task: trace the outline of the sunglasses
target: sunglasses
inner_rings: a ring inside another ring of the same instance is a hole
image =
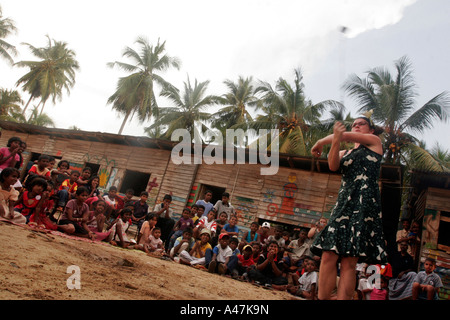
[[[361,126],[368,125],[368,123],[364,121],[365,122],[356,122],[352,124],[352,128],[357,126]]]

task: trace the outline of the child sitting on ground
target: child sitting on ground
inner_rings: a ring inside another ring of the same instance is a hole
[[[15,168],[7,167],[1,171],[0,176],[0,217],[4,218],[14,223],[19,224],[26,224],[27,220],[23,215],[18,212],[14,212],[14,206],[16,202],[19,198],[19,191],[15,190],[12,186],[18,181],[20,172]]]
[[[260,236],[257,232],[259,227],[259,224],[255,221],[253,222],[252,222],[250,226],[250,230],[245,233],[244,234],[239,245],[239,249],[241,252],[245,245],[253,245],[253,243],[259,243],[260,241]]]
[[[141,250],[147,253],[148,254],[155,254],[159,256],[161,256],[164,252],[164,246],[163,242],[160,238],[161,234],[161,229],[158,227],[153,227],[150,234],[146,239],[147,240],[140,243],[128,246],[129,249],[136,249]]]
[[[215,235],[217,226],[215,219],[215,214],[213,210],[210,210],[206,216],[201,217],[193,232],[194,236],[195,239],[199,238],[200,232],[201,234],[202,229],[206,228],[210,231],[212,238]]]
[[[90,211],[89,219],[87,223],[90,230],[95,233],[96,237],[95,240],[100,241],[104,240],[108,237],[110,232],[104,232],[105,220],[106,202],[103,200],[98,200],[92,203],[93,211]]]
[[[31,180],[27,186],[27,190],[20,194],[18,201],[15,204],[14,210],[17,212],[22,214],[26,219],[26,223],[28,223],[31,216],[34,212],[42,196],[42,193],[47,189],[48,185],[46,181],[42,178],[37,177]]]
[[[200,240],[198,240],[190,251],[183,250],[180,254],[180,263],[193,266],[198,268],[202,268],[207,269],[204,267],[206,262],[205,255],[207,250],[212,248],[209,242],[210,240],[210,231],[204,227],[200,235]]]
[[[76,170],[72,170],[70,175],[68,179],[64,180],[59,188],[59,190],[57,194],[59,198],[57,211],[62,211],[68,201],[75,198],[75,194],[77,190],[78,186],[76,180],[77,182],[79,175],[80,177],[80,172]]]
[[[38,159],[37,163],[32,166],[28,172],[28,175],[24,182],[25,187],[27,185],[28,181],[30,181],[35,177],[40,177],[48,181],[52,180],[51,179],[51,170],[47,167],[49,167],[50,156],[46,155],[40,155]]]
[[[127,248],[131,243],[131,242],[128,238],[126,233],[129,226],[132,212],[130,209],[126,208],[121,210],[117,218],[113,222],[107,230],[111,230],[111,231],[107,239],[109,243],[115,246],[119,246],[123,248]]]
[[[309,300],[315,300],[316,298],[318,277],[316,269],[317,267],[315,259],[305,259],[305,271],[301,277],[299,278],[297,286],[289,285],[287,286],[287,290],[291,293],[302,298]]]
[[[137,244],[141,244],[145,243],[150,235],[154,227],[156,226],[158,219],[157,215],[153,213],[151,213],[147,215],[146,220],[143,224],[138,235]]]
[[[227,271],[227,266],[231,256],[232,256],[232,250],[229,246],[230,236],[226,233],[221,233],[219,236],[219,244],[212,249],[214,250],[207,250],[205,254],[205,259],[208,266],[208,272],[213,273],[218,273],[221,275],[225,275]]]
[[[183,233],[183,235],[177,238],[174,244],[174,246],[169,252],[169,254],[170,258],[175,259],[183,250],[190,251],[193,247],[195,243],[195,239],[193,237],[193,232],[191,228],[187,228]]]
[[[211,242],[211,246],[214,247],[218,244],[218,237],[220,234],[223,227],[227,224],[228,220],[228,214],[225,212],[221,212],[219,215],[218,219],[216,219],[216,232],[214,236],[212,237]]]
[[[414,281],[412,289],[412,299],[415,300],[419,299],[434,300],[438,300],[438,293],[440,288],[443,287],[442,280],[434,271],[436,267],[436,261],[429,257],[425,259],[424,266],[425,270],[418,272]]]
[[[184,230],[188,228],[192,228],[194,227],[192,219],[190,217],[190,209],[188,208],[184,208],[182,214],[182,215],[179,220],[175,223],[173,230],[173,232],[170,237],[170,240],[168,248],[170,250],[174,245],[176,239],[183,234]],[[195,235],[194,238],[196,238]]]

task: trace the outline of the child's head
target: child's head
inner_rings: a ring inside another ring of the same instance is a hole
[[[48,167],[49,165],[50,160],[51,160],[50,156],[46,155],[40,155],[38,159],[37,165],[40,170],[42,170]]]
[[[131,189],[127,189],[125,194],[126,198],[131,199],[134,195],[134,190],[130,188]],[[148,192],[147,195],[148,197]]]
[[[22,140],[18,137],[12,137],[8,140],[7,145],[7,147],[12,150],[20,147]]]
[[[212,210],[210,210],[207,215],[207,218],[209,222],[213,221],[215,219],[216,215],[214,211]]]
[[[6,184],[8,187],[14,185],[17,181],[19,179],[20,173],[18,169],[10,167],[6,167],[8,168],[3,169],[0,174],[0,182]]]
[[[108,196],[111,198],[115,198],[117,194],[117,187],[115,186],[111,186],[108,191]]]
[[[198,211],[198,206],[197,204],[193,204],[191,207],[191,214],[193,218],[197,213]]]
[[[420,230],[420,226],[419,222],[415,221],[413,222],[412,222],[410,230],[412,232],[418,234],[419,230]]]
[[[255,221],[251,223],[250,228],[251,232],[255,233],[255,231],[256,233],[259,227],[259,224]]]
[[[50,169],[53,169],[56,162],[56,160],[53,156],[49,156],[48,166],[46,166]]]
[[[147,191],[142,191],[140,194],[140,200],[143,204],[144,203],[148,200],[148,197],[149,195]]]
[[[223,203],[227,204],[229,200],[229,198],[230,196],[228,192],[224,192],[222,195],[222,203]]]
[[[165,207],[166,207],[171,204],[172,200],[172,196],[168,194],[166,194],[163,199],[164,208]]]
[[[274,232],[274,234],[276,238],[280,238],[282,236],[283,228],[280,226],[276,226]]]
[[[91,176],[88,181],[87,185],[93,188],[97,188],[99,186],[100,178],[99,176],[95,175],[93,176]]]
[[[83,180],[87,180],[91,177],[92,171],[93,170],[89,167],[85,167],[82,171],[81,175],[81,179]]]
[[[96,200],[98,201],[93,202],[93,207],[95,212],[98,213],[104,213],[106,209],[106,202],[103,200]]]
[[[70,175],[69,178],[72,183],[76,182],[80,176],[80,172],[77,170],[72,170]]]
[[[221,233],[219,236],[219,243],[222,248],[226,248],[228,245],[230,240],[230,236],[226,233]]]
[[[186,208],[183,209],[182,213],[182,217],[185,219],[189,219],[191,215],[191,211],[190,209],[186,207]]]
[[[239,242],[238,238],[234,237],[231,237],[229,243],[230,248],[234,251],[238,246]]]
[[[43,191],[47,190],[47,185],[48,187],[46,180],[40,177],[34,177],[36,178],[32,179],[28,185],[27,189],[31,192],[35,194],[35,195],[39,195],[43,193]]]
[[[23,141],[22,142],[21,140],[19,149],[18,151],[19,153],[23,153],[27,148],[27,143]]]
[[[89,196],[89,192],[87,188],[83,186],[81,186],[77,188],[76,193],[76,199],[81,202],[85,202]]]
[[[155,239],[159,239],[161,236],[161,228],[157,227],[154,227],[152,230],[152,234]]]
[[[316,260],[309,258],[305,258],[304,262],[305,264],[305,270],[306,272],[310,272],[315,271],[317,267],[317,263]]]
[[[278,253],[279,247],[278,242],[274,240],[272,240],[269,244],[267,251],[276,254]]]
[[[307,232],[306,230],[302,228],[302,230],[301,228],[299,233],[298,237],[299,235],[299,240],[302,241],[306,240],[307,238],[308,233]]]
[[[252,245],[253,253],[258,254],[259,254],[259,253],[261,250],[261,244],[258,242],[254,242]]]
[[[205,193],[204,201],[206,202],[210,202],[212,198],[213,194],[212,191],[208,190]]]
[[[290,235],[289,231],[283,231],[282,236],[285,241],[289,241],[290,237]]]
[[[411,224],[409,219],[402,219],[402,223],[403,229],[409,231]]]
[[[219,215],[219,219],[222,224],[226,222],[228,219],[228,214],[225,212],[221,212]]]
[[[146,221],[147,219],[151,228],[155,226],[156,225],[158,220],[158,216],[154,213],[149,213],[146,217]]]
[[[436,260],[432,258],[428,257],[427,257],[424,262],[424,268],[426,273],[429,274],[433,272],[436,267]]]
[[[121,210],[119,215],[123,222],[126,222],[130,220],[132,215],[132,211],[129,209],[127,208],[125,208]]]
[[[202,243],[206,243],[210,241],[211,235],[210,230],[206,229],[208,228],[203,228],[201,232],[200,237]]]
[[[270,230],[270,226],[271,227],[269,223],[270,222],[264,222],[261,227],[261,229],[264,234],[268,234]]]
[[[190,228],[186,228],[183,233],[182,237],[184,238],[182,239],[188,240],[192,238],[193,234],[193,230]]]
[[[62,160],[57,164],[57,168],[60,170],[68,170],[70,166],[70,163],[66,160]]]
[[[201,217],[203,214],[205,210],[205,207],[202,205],[198,205],[197,216]]]
[[[235,226],[237,223],[237,216],[235,215],[231,215],[229,221],[229,225],[231,226]]]
[[[243,251],[242,253],[245,259],[247,259],[253,254],[253,250],[252,246],[248,245],[246,245],[243,247]]]

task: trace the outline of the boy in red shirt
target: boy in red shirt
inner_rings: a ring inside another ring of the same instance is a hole
[[[80,176],[80,172],[76,170],[73,170],[70,175],[68,179],[64,180],[59,188],[58,195],[59,199],[58,204],[58,209],[56,210],[62,210],[65,206],[67,202],[71,199],[75,198],[75,191],[76,193],[78,187],[77,182],[77,181]]]

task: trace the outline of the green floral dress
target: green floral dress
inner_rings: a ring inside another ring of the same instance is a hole
[[[359,262],[376,263],[385,263],[387,258],[385,250],[382,222],[380,191],[378,184],[382,156],[360,144],[359,147],[344,155],[340,162],[340,166],[342,174],[341,186],[338,195],[337,201],[327,225],[318,235],[311,248],[312,253],[320,256],[323,251],[332,251],[341,256],[360,257]]]

